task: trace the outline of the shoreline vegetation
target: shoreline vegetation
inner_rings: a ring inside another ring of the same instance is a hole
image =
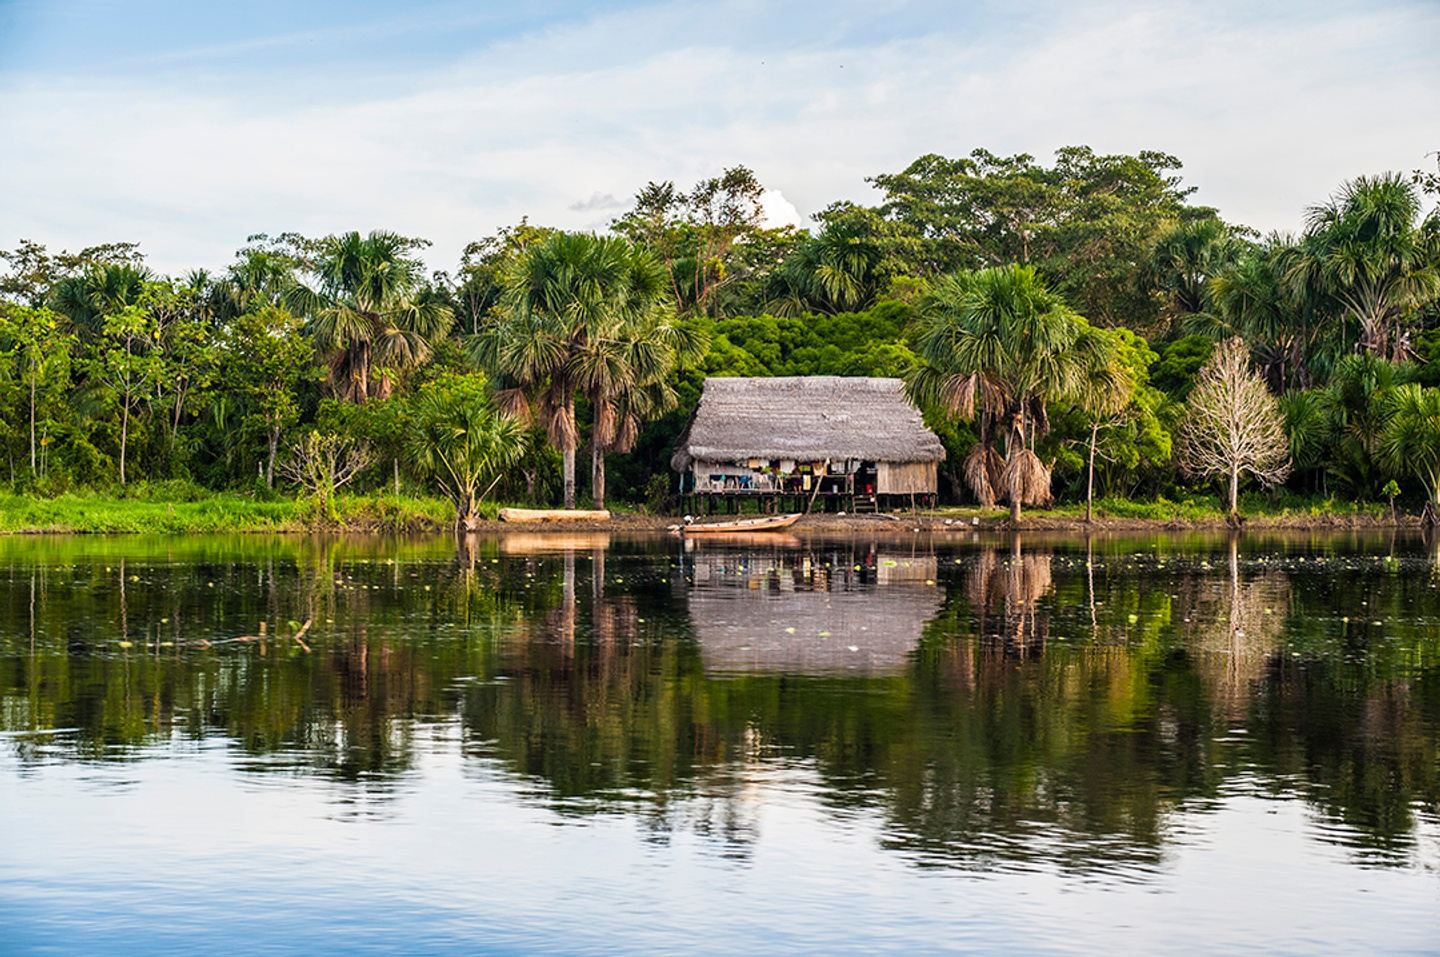
[[[453,506],[446,498],[378,495],[337,495],[326,510],[313,500],[289,498],[261,499],[234,493],[216,493],[184,500],[73,493],[52,498],[0,494],[0,535],[56,534],[339,533],[411,534],[453,532]],[[1206,530],[1227,528],[1227,509],[1218,496],[1199,496],[1180,501],[1137,502],[1119,499],[1097,499],[1092,522],[1085,522],[1084,502],[1027,511],[1018,526],[1012,525],[1005,507],[952,506],[882,514],[815,513],[802,520],[795,531],[966,531],[974,528],[997,529],[1091,531],[1124,530]],[[1334,529],[1420,528],[1421,516],[1390,511],[1386,505],[1255,494],[1244,501],[1245,528]],[[607,522],[573,522],[516,526],[499,521],[500,502],[486,503],[471,531],[481,533],[505,531],[560,535],[579,529],[605,529],[621,532],[663,531],[682,520],[679,516],[618,509]],[[699,517],[700,521],[722,521],[727,516]]]
[[[452,270],[426,264],[427,240],[386,231],[253,235],[224,268],[161,275],[131,241],[54,252],[30,239],[0,253],[0,531],[479,531],[496,527],[498,506],[618,509],[609,527],[665,527],[680,507],[673,455],[691,428],[705,383],[725,378],[858,377],[898,381],[942,448],[933,489],[951,509],[902,516],[898,524],[1126,527],[1440,525],[1440,171],[1357,175],[1307,210],[1295,233],[1264,235],[1193,201],[1178,158],[1154,151],[1112,156],[1071,145],[1046,162],[1026,154],[923,155],[903,170],[870,176],[879,204],[831,203],[805,228],[766,226],[763,183],[742,165],[692,186],[649,182],[606,228],[574,233],[525,220],[469,244]],[[883,435],[894,415],[866,427]]]

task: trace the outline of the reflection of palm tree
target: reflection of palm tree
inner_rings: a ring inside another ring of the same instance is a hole
[[[1002,561],[996,548],[982,549],[968,576],[967,595],[983,640],[1001,637],[1005,652],[1026,656],[1029,652],[1042,650],[1049,631],[1049,613],[1041,607],[1041,599],[1051,591],[1053,586],[1051,554],[1033,552],[1027,557],[1023,552],[1020,534],[1014,534],[1008,557]],[[1000,618],[993,632],[987,624],[992,615]]]

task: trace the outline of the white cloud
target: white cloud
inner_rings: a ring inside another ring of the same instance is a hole
[[[1260,228],[1295,228],[1304,206],[1322,199],[1346,177],[1388,168],[1411,169],[1440,144],[1440,69],[1427,47],[1440,30],[1440,13],[1420,6],[1298,15],[1271,24],[1220,6],[1157,3],[1001,19],[975,31],[936,12],[933,30],[872,42],[852,39],[882,25],[885,10],[846,24],[836,39],[794,40],[757,5],[668,5],[596,17],[504,41],[443,66],[363,83],[353,98],[343,76],[298,84],[237,81],[230,90],[154,77],[0,79],[0,178],[10,193],[0,208],[0,247],[25,237],[69,247],[110,239],[139,239],[160,269],[222,265],[250,232],[384,227],[430,237],[432,265],[448,266],[466,242],[520,219],[572,228],[593,227],[651,179],[689,183],[736,163],[752,166],[767,185],[767,215],[798,223],[836,198],[869,199],[864,176],[900,168],[922,152],[964,153],[975,147],[1048,155],[1057,146],[1083,142],[1108,152],[1158,148],[1181,156],[1199,200]]]
[[[764,191],[761,196],[760,201],[762,212],[762,225],[766,228],[778,228],[786,226],[803,227],[807,225],[806,219],[790,201],[786,198],[781,190],[772,188]]]

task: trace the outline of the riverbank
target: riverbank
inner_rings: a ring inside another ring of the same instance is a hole
[[[420,532],[448,528],[453,519],[453,505],[441,498],[342,495],[336,498],[332,515],[312,501],[283,498],[268,500],[232,493],[213,493],[177,500],[147,497],[142,494],[137,497],[105,495],[66,495],[50,498],[0,494],[0,534],[71,533],[128,533],[177,534],[223,532],[304,532],[328,529],[361,532]]]
[[[449,530],[454,517],[450,503],[438,497],[339,495],[330,514],[311,501],[281,498],[266,500],[234,493],[207,493],[176,500],[140,495],[67,495],[51,498],[0,494],[0,534],[75,533],[128,533],[179,534],[221,532],[299,532],[423,533]],[[1218,501],[1202,499],[1144,502],[1108,499],[1097,502],[1093,523],[1085,524],[1083,504],[1025,511],[1021,527],[1040,530],[1220,529],[1228,526]],[[1246,528],[1339,529],[1418,527],[1418,517],[1399,512],[1393,520],[1389,509],[1381,504],[1256,497],[1244,507]],[[804,519],[804,527],[833,531],[886,528],[948,532],[1008,526],[1007,510],[958,506],[888,515],[815,514]],[[677,516],[644,514],[619,510],[605,523],[567,523],[552,530],[605,529],[638,531],[663,530],[682,521]],[[518,530],[497,520],[498,502],[486,508],[480,531]],[[543,533],[553,529],[543,525],[526,525],[520,530]],[[723,521],[729,516],[715,515],[699,521]]]

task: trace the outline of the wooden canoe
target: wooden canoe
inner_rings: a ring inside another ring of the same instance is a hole
[[[802,517],[802,513],[794,513],[786,515],[766,516],[751,519],[686,525],[678,530],[684,535],[727,534],[775,531],[787,528],[793,525]]]
[[[761,531],[751,532],[720,532],[704,534],[685,540],[687,549],[703,546],[760,546],[785,550],[800,549],[804,543],[800,536],[780,530]]]
[[[608,521],[611,513],[606,510],[502,508],[499,513],[500,520],[509,523],[587,522]]]

